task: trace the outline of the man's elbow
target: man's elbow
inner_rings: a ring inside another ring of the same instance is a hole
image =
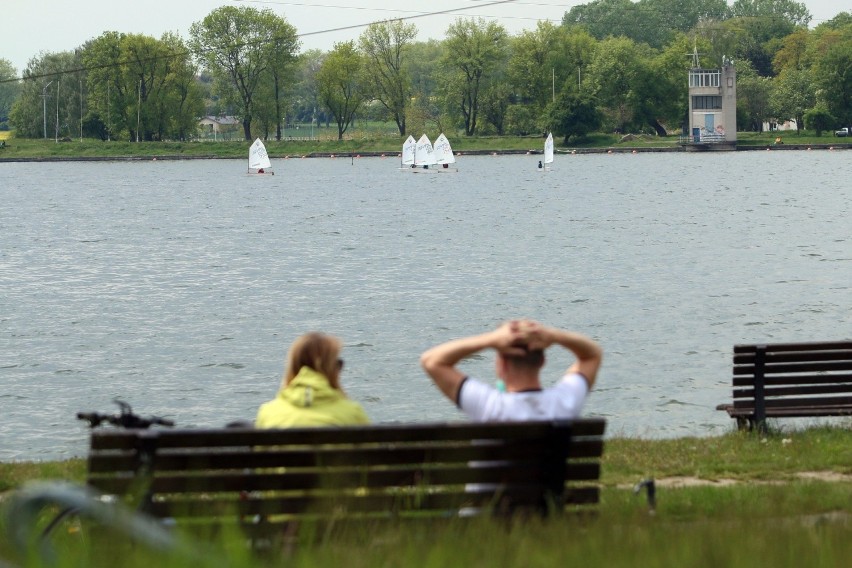
[[[428,351],[421,354],[420,359],[420,363],[421,367],[425,372],[431,376],[433,376],[433,372],[436,367],[436,360],[434,356]]]

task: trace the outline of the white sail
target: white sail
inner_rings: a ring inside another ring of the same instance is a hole
[[[250,148],[249,153],[248,164],[249,172],[254,173],[261,169],[266,170],[272,167],[264,144],[258,137]]]
[[[456,162],[450,143],[445,135],[441,133],[434,143],[433,149],[436,163],[439,164],[451,164]]]
[[[552,133],[548,133],[548,136],[545,142],[544,149],[544,163],[549,164],[553,162],[554,156],[554,144],[553,140]]]
[[[401,162],[403,166],[410,166],[414,164],[415,156],[415,152],[416,142],[413,136],[409,136],[404,143],[402,149],[402,162]]]
[[[424,133],[417,142],[415,150],[414,163],[416,167],[428,166],[436,164],[433,148],[429,139]]]

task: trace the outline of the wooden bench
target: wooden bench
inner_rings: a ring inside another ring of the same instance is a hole
[[[92,432],[87,484],[100,492],[121,497],[127,503],[154,516],[183,525],[207,526],[238,525],[253,537],[280,531],[292,520],[391,519],[456,516],[462,510],[476,514],[532,510],[539,514],[595,510],[599,499],[600,462],[606,420],[593,418],[568,422],[374,425],[359,427],[264,430],[245,428],[181,430],[96,430]]]
[[[764,431],[766,418],[852,416],[852,341],[833,342],[788,343],[753,345],[735,345],[733,352],[733,403],[719,405],[716,410],[724,410],[736,420],[740,429],[757,427]]]

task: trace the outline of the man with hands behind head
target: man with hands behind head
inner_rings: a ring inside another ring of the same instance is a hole
[[[474,421],[487,422],[573,419],[579,416],[584,402],[595,381],[602,359],[602,349],[594,340],[577,333],[546,326],[532,320],[512,320],[489,332],[443,343],[428,350],[421,355],[420,361],[423,368],[443,393]],[[497,388],[461,373],[455,366],[463,359],[487,348],[496,350],[495,371],[504,388]],[[542,388],[539,375],[545,361],[544,351],[555,343],[573,352],[577,359],[568,369],[558,383],[552,387]]]

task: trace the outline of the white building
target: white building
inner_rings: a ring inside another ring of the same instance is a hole
[[[688,148],[706,150],[730,150],[735,148],[737,139],[736,120],[736,72],[732,61],[724,57],[721,69],[704,69],[699,66],[696,53],[693,62],[694,66],[689,72],[689,129],[684,144]]]
[[[225,139],[229,139],[232,134],[239,130],[240,123],[234,116],[204,116],[199,122],[199,128],[203,137],[208,137],[212,136],[214,140]]]

